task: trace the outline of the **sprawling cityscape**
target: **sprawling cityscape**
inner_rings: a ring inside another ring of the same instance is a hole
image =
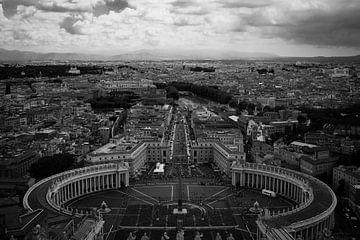
[[[359,108],[355,103],[360,101],[359,66],[332,62],[313,63],[270,61],[150,61],[79,63],[51,65],[47,63],[20,65],[4,64],[1,88],[1,211],[3,237],[30,238],[37,234],[48,239],[128,239],[130,233],[139,238],[145,234],[151,239],[160,239],[165,232],[171,240],[183,231],[185,239],[193,239],[197,232],[205,239],[216,239],[216,233],[224,239],[232,234],[234,239],[354,239],[359,237],[360,170],[359,166],[360,134]]]
[[[359,43],[360,29],[358,13],[360,5],[356,0],[346,0],[341,4],[335,0],[273,1],[226,0],[222,1],[169,0],[165,1],[101,0],[86,1],[80,0],[1,0],[0,7],[0,240],[353,240],[360,239],[360,66]]]

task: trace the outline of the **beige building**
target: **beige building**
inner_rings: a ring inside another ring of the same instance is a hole
[[[337,159],[337,158],[332,157],[334,158],[316,159],[312,158],[308,156],[301,156],[299,160],[300,162],[300,171],[308,174],[312,176],[317,176],[323,174],[327,174],[328,176],[332,173],[331,172],[335,165],[336,167]]]
[[[222,172],[229,174],[230,168],[233,162],[236,161],[245,162],[245,154],[243,150],[243,144],[237,145],[231,145],[233,146],[223,144],[220,140],[209,139],[207,140],[201,140],[196,143],[192,144],[191,149],[191,156],[192,162],[197,163],[213,163],[217,165]]]
[[[134,174],[139,171],[141,167],[143,167],[146,162],[168,162],[170,153],[170,147],[167,145],[163,145],[159,142],[155,141],[147,141],[125,138],[119,139],[112,139],[111,142],[101,147],[87,155],[86,162],[90,165],[107,163],[126,162],[129,164],[130,173]]]

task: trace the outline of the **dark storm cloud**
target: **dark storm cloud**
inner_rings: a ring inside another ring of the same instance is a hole
[[[60,28],[64,29],[67,32],[74,35],[76,34],[78,35],[82,35],[84,34],[80,26],[76,25],[76,22],[82,19],[80,18],[82,17],[74,16],[70,16],[65,18],[64,19],[60,24],[59,23]]]
[[[277,32],[277,36],[288,40],[292,40],[296,42],[315,45],[356,47],[360,47],[360,17],[359,13],[360,9],[345,9],[331,13],[326,13],[324,12],[313,15],[299,21],[295,24],[291,24],[278,28]]]
[[[2,5],[3,13],[5,17],[9,18],[16,14],[17,12],[17,6],[20,1],[14,0],[15,1],[9,0],[3,0]]]
[[[126,8],[132,8],[134,7],[130,6],[126,0],[105,0],[105,4],[101,2],[100,2],[93,7],[93,12],[94,16],[98,16],[102,15],[107,14],[111,11],[118,12],[120,12]]]
[[[321,11],[309,14],[305,13],[299,13],[301,14],[305,14],[306,18],[300,18],[295,24],[291,24],[279,27],[277,36],[286,39],[296,41],[294,42],[309,44],[323,46],[337,46],[356,47],[360,47],[360,5],[356,8],[352,8],[334,9],[334,11],[330,12]]]
[[[17,7],[19,6],[34,7],[39,10],[47,12],[57,12],[74,13],[93,12],[94,16],[99,16],[104,14],[108,14],[111,11],[120,12],[127,7],[131,7],[126,0],[106,0],[103,2],[99,2],[91,9],[89,0],[89,7],[87,8],[79,6],[76,1],[72,0],[67,1],[68,5],[62,6],[54,2],[51,5],[41,0],[3,0],[2,6],[4,15],[5,17],[10,18],[16,14],[17,14]]]
[[[191,0],[176,0],[176,1],[169,3],[175,8],[184,8],[188,7],[197,6],[198,4]]]
[[[51,4],[46,4],[42,1],[38,0],[3,0],[2,6],[4,15],[5,17],[10,18],[16,14],[17,14],[17,8],[18,6],[35,7],[36,9],[48,12],[84,12],[87,10],[82,8],[78,7],[74,4],[69,5],[72,7],[66,6],[61,6],[57,4],[54,2]]]
[[[193,15],[202,16],[200,15],[205,15],[211,12],[211,10],[206,8],[205,7],[203,4],[200,4],[194,1],[188,0],[177,0],[175,1],[170,3],[171,7],[170,9],[170,13],[178,14]]]
[[[318,46],[356,47],[360,47],[360,2],[349,0],[342,3],[332,4],[326,9],[318,9],[290,11],[284,11],[281,18],[272,18],[268,16],[262,11],[256,11],[246,16],[241,17],[238,24],[242,30],[245,25],[259,29],[260,34],[267,38],[279,38],[301,44],[308,44]]]

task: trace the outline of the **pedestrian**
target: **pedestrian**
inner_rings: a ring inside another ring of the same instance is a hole
[[[169,236],[168,237],[166,230],[161,238],[161,240],[169,240],[170,239]]]
[[[132,232],[130,232],[128,237],[127,240],[135,240],[136,238],[135,234],[134,236]]]
[[[194,238],[194,240],[201,240],[201,239],[203,236],[203,234],[201,234],[198,232],[196,232],[196,234]]]
[[[179,230],[176,236],[176,240],[184,240],[184,230],[180,230],[180,232]]]
[[[215,238],[215,240],[222,240],[222,238],[219,232],[218,232]]]
[[[141,239],[142,240],[149,240],[149,236],[148,238],[147,233],[144,233]]]
[[[235,238],[234,238],[232,233],[230,233],[229,238],[228,236],[227,240],[235,240]]]

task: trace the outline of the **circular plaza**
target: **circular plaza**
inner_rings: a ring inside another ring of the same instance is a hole
[[[72,170],[55,175],[38,182],[28,190],[23,201],[25,208],[31,211],[40,209],[53,214],[66,215],[78,218],[89,216],[96,210],[105,221],[103,228],[104,235],[113,239],[125,239],[131,232],[140,238],[145,233],[152,239],[160,239],[165,231],[171,239],[175,239],[175,235],[180,228],[185,231],[185,239],[193,239],[196,232],[200,232],[204,239],[214,239],[218,232],[224,239],[231,234],[237,239],[255,239],[259,236],[269,238],[281,232],[295,238],[300,236],[304,239],[318,239],[316,233],[333,228],[336,197],[328,186],[316,179],[307,175],[278,167],[245,163],[234,163],[231,169],[231,181],[229,182],[216,175],[210,175],[211,167],[203,168],[199,170],[204,175],[198,178],[176,177],[160,177],[143,176],[147,181],[129,182],[129,170],[126,164],[104,164]],[[171,167],[165,172],[176,171],[187,172],[179,164]],[[264,188],[275,193],[274,197],[263,193]],[[107,211],[101,211],[105,203]],[[252,211],[253,207],[260,209],[260,211]]]

